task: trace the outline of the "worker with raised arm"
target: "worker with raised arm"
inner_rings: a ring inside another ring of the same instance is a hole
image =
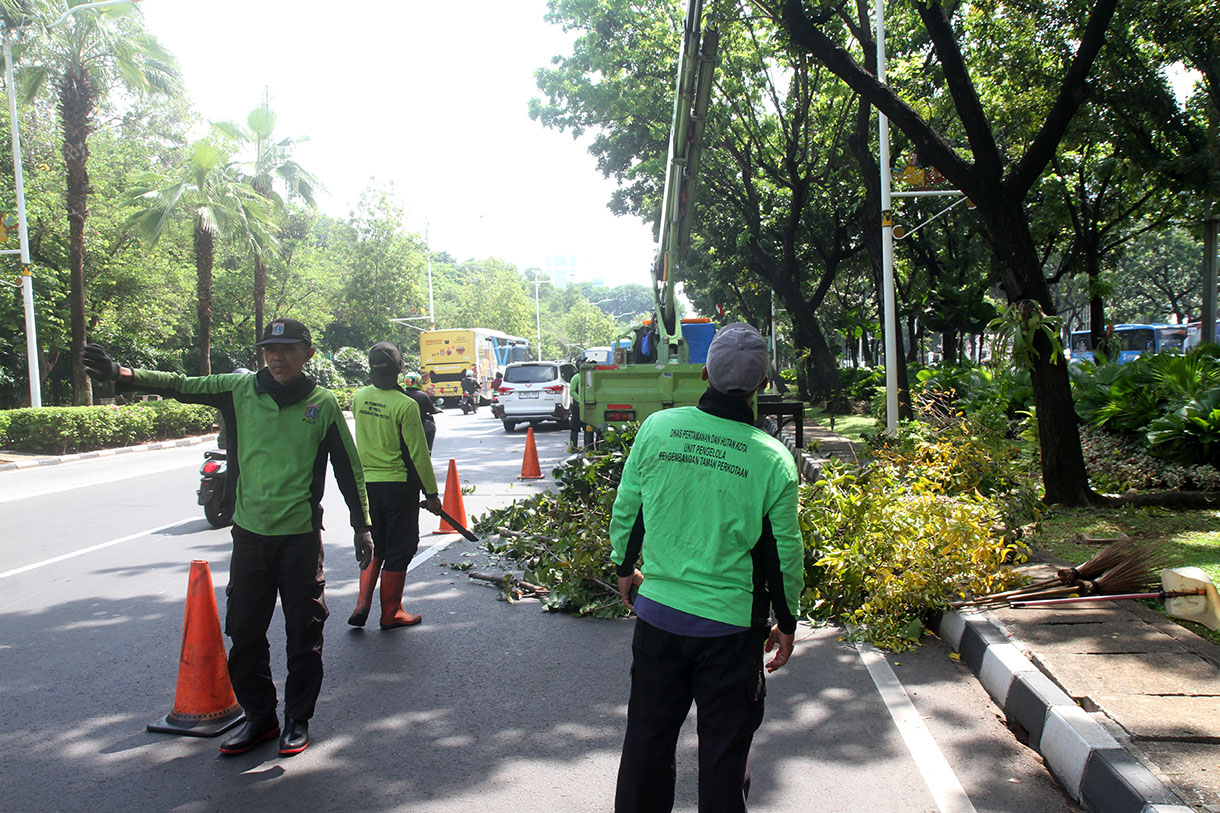
[[[722,328],[711,343],[703,376],[709,385],[697,407],[671,408],[648,416],[639,429],[625,464],[609,527],[621,598],[636,612],[627,727],[618,776],[615,811],[671,811],[674,799],[675,745],[692,700],[698,706],[699,811],[744,811],[749,785],[749,753],[753,735],[762,722],[765,691],[763,651],[778,650],[765,669],[772,672],[786,664],[793,650],[799,596],[803,586],[803,544],[797,517],[797,470],[791,453],[777,440],[754,426],[753,396],[767,384],[768,356],[765,341],[754,327],[739,322]]]
[[[240,754],[279,736],[279,754],[291,757],[310,745],[309,725],[321,687],[323,628],[328,612],[323,596],[322,499],[328,458],[349,511],[357,560],[365,567],[372,555],[369,512],[364,480],[355,445],[334,395],[304,374],[304,366],[314,354],[309,328],[295,319],[281,318],[269,322],[259,343],[267,366],[256,374],[227,374],[196,377],[119,366],[100,345],[90,344],[84,350],[86,370],[93,379],[118,382],[119,387],[157,393],[183,401],[218,407],[227,422],[229,473],[225,489],[233,499],[232,554],[227,595],[225,629],[232,641],[227,664],[235,695],[247,715],[243,728],[219,745],[222,755]],[[282,730],[277,717],[277,694],[271,671],[267,632],[279,594],[287,633],[287,677],[284,684],[284,723]]]

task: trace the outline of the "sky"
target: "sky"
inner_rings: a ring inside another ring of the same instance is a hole
[[[559,54],[570,54],[573,35],[545,21],[546,0],[349,0],[345,2],[242,0],[144,0],[140,5],[148,30],[178,57],[188,94],[205,120],[243,122],[269,89],[277,136],[307,137],[295,157],[327,186],[319,207],[332,216],[346,217],[368,186],[393,184],[396,201],[406,210],[406,230],[428,235],[430,246],[459,260],[499,257],[523,269],[544,268],[548,255],[574,256],[579,279],[600,278],[605,284],[646,283],[654,246],[650,228],[637,219],[612,215],[606,206],[615,185],[602,177],[584,143],[532,121],[527,114],[529,98],[540,95],[532,73]]]

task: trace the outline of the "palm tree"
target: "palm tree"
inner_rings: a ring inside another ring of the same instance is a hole
[[[174,212],[180,208],[191,215],[193,227],[193,243],[197,274],[197,308],[200,375],[210,374],[210,347],[213,263],[215,243],[218,238],[232,238],[245,243],[257,258],[276,245],[271,220],[272,206],[248,184],[242,181],[222,159],[216,147],[204,139],[193,144],[190,160],[180,177],[174,178],[151,172],[136,176],[130,204],[140,208],[126,221],[129,228],[153,247],[162,235]]]
[[[272,139],[276,118],[270,109],[268,99],[264,97],[262,104],[248,115],[246,128],[231,122],[214,124],[215,129],[243,145],[254,145],[254,161],[238,163],[236,167],[255,191],[274,205],[277,211],[282,213],[286,209],[284,197],[299,199],[311,207],[315,205],[314,191],[319,185],[315,177],[293,160],[292,154],[297,145],[305,141],[307,137]],[[264,316],[267,271],[265,256],[256,253],[254,287],[255,333],[256,341],[262,335]],[[262,366],[262,357],[256,353],[253,362],[258,367]],[[280,195],[276,188],[284,189],[285,197]]]
[[[50,80],[55,83],[63,135],[62,151],[67,175],[65,202],[69,223],[69,262],[70,278],[71,358],[74,404],[92,404],[92,391],[80,359],[85,337],[84,247],[89,195],[88,156],[88,137],[94,129],[94,115],[100,102],[118,85],[131,92],[172,94],[180,88],[178,69],[174,58],[144,28],[142,18],[130,5],[113,6],[103,11],[88,10],[61,19],[63,8],[60,2],[40,0],[20,4],[29,15],[22,22],[34,19],[53,20],[63,22],[28,26],[42,28],[33,48],[25,51],[38,61],[21,71],[22,92],[28,104]],[[79,3],[69,0],[69,8]]]

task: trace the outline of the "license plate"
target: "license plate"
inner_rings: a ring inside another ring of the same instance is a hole
[[[536,399],[539,397],[539,393],[536,391],[523,391],[518,394],[521,399]]]

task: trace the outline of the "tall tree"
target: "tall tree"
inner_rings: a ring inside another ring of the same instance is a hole
[[[176,210],[183,209],[189,213],[192,226],[192,238],[197,276],[197,337],[200,375],[208,375],[210,371],[213,266],[217,239],[228,237],[239,241],[255,254],[265,253],[275,245],[268,201],[232,173],[215,146],[207,141],[197,141],[193,147],[189,164],[177,179],[155,173],[144,173],[133,179],[132,205],[138,208],[128,220],[129,227],[152,247],[159,241]]]
[[[135,93],[175,93],[179,86],[178,70],[173,57],[144,29],[142,16],[129,5],[112,6],[104,11],[84,10],[60,18],[61,4],[42,0],[30,5],[37,15],[24,21],[42,28],[36,46],[27,52],[36,62],[22,71],[23,94],[29,103],[48,81],[55,84],[63,136],[62,151],[67,177],[65,202],[70,232],[69,263],[71,280],[70,303],[72,335],[72,372],[75,404],[92,404],[92,390],[81,363],[81,350],[86,339],[84,265],[85,229],[89,214],[88,136],[94,131],[98,102],[118,86]]]
[[[1087,79],[1105,40],[1105,33],[1115,13],[1117,0],[1099,0],[1086,10],[1081,24],[1056,26],[1057,86],[1051,95],[1035,94],[1026,103],[1042,106],[1041,127],[1027,143],[1008,144],[993,129],[977,85],[969,69],[962,30],[970,25],[989,25],[996,34],[998,19],[1018,30],[1046,33],[1048,20],[1031,15],[1029,9],[987,4],[949,11],[936,0],[913,4],[957,115],[957,132],[938,131],[915,109],[858,62],[847,47],[834,39],[824,21],[836,13],[833,7],[815,19],[801,0],[755,0],[756,4],[782,23],[795,45],[810,52],[883,113],[909,138],[920,156],[972,200],[988,232],[997,256],[1001,284],[1010,303],[1029,302],[1047,316],[1056,311],[1030,229],[1025,199],[1046,168],[1072,120],[1088,94]],[[1048,339],[1039,330],[1034,341],[1033,386],[1038,417],[1044,497],[1048,502],[1079,505],[1097,503],[1102,499],[1089,488],[1065,363],[1054,355]],[[959,153],[952,143],[959,133],[967,140],[972,160]]]
[[[318,184],[317,179],[292,158],[295,147],[308,138],[274,138],[276,116],[270,109],[268,100],[264,98],[263,103],[249,114],[245,128],[231,122],[216,124],[217,129],[239,142],[242,148],[252,148],[254,152],[253,160],[240,162],[237,166],[255,191],[273,203],[278,213],[286,214],[285,199],[297,198],[309,206],[314,206],[314,191]],[[267,278],[267,257],[258,252],[254,259],[254,329],[255,341],[261,338],[264,320]],[[258,367],[262,367],[262,355],[256,353],[251,361]]]

